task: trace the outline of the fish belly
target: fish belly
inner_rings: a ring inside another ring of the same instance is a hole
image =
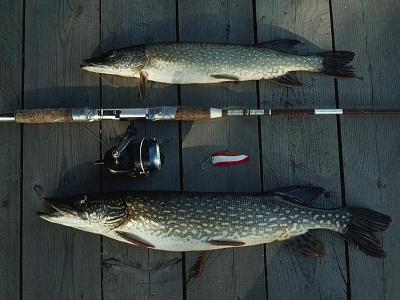
[[[136,232],[131,234],[140,238],[140,240],[145,241],[155,247],[153,249],[165,251],[179,252],[184,251],[202,251],[237,247],[239,246],[223,245],[211,245],[207,240],[188,238],[183,238],[179,236],[163,236],[148,232],[140,231],[134,231]],[[243,246],[238,247],[252,246],[265,243],[270,243],[277,240],[283,240],[288,238],[282,238],[288,233],[278,232],[276,234],[250,237],[246,239],[242,239],[239,241],[244,243]],[[108,233],[106,236],[113,239],[124,242],[128,241],[114,233]],[[232,238],[226,238],[210,237],[210,240],[232,240]]]
[[[160,68],[153,66],[148,66],[143,69],[148,75],[148,80],[171,84],[205,84],[225,82],[231,82],[270,79],[275,78],[285,74],[290,71],[283,68],[275,69],[268,73],[268,69],[258,71],[252,68],[247,69],[222,71],[218,70],[203,70],[200,68],[185,69],[171,68],[163,67],[165,68]]]
[[[199,69],[182,69],[170,67],[165,67],[161,68],[154,66],[148,66],[143,69],[148,75],[148,80],[164,83],[173,84],[182,84],[205,83],[203,84],[212,83],[216,83],[226,81],[222,79],[216,79],[212,77],[206,72]]]
[[[132,221],[117,230],[128,233],[138,239],[154,246],[154,249],[168,251],[201,251],[227,248],[238,247],[234,245],[216,245],[209,242],[212,241],[225,241],[240,242],[244,244],[239,247],[250,246],[277,241],[282,241],[307,232],[309,228],[306,226],[287,226],[287,224],[276,224],[275,218],[271,218],[274,220],[267,224],[268,220],[265,220],[260,227],[255,222],[253,226],[247,226],[243,225],[239,230],[233,231],[227,228],[224,230],[211,230],[219,225],[207,224],[207,228],[197,229],[194,227],[189,226],[187,230],[179,226],[178,222],[174,222],[171,226],[145,221]],[[125,242],[129,242],[112,232],[107,234],[108,237]]]

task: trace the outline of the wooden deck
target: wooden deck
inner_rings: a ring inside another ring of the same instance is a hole
[[[167,160],[163,169],[146,180],[131,180],[108,177],[93,164],[128,125],[124,122],[82,125],[20,126],[13,124],[0,124],[1,147],[0,188],[0,299],[306,299],[400,299],[400,226],[399,221],[400,121],[399,117],[328,117],[282,117],[251,119],[235,118],[190,124],[137,122],[141,134],[155,137],[162,141]],[[400,3],[396,0],[372,1],[228,0],[150,0],[126,1],[77,0],[43,1],[5,0],[0,11],[0,112],[21,108],[98,106],[109,107],[139,105],[136,81],[110,77],[102,80],[94,74],[79,71],[80,60],[119,47],[154,41],[205,41],[249,44],[279,38],[295,38],[304,41],[297,51],[319,51],[323,49],[353,50],[356,54],[354,65],[363,80],[339,81],[312,74],[299,75],[305,86],[291,91],[264,81],[233,84],[174,86],[152,83],[145,105],[173,104],[227,107],[348,107],[383,108],[400,107],[399,61],[400,29]],[[106,238],[43,222],[35,214],[44,204],[34,191],[41,187],[45,195],[62,195],[76,192],[135,188],[202,191],[259,191],[291,184],[311,184],[323,186],[327,191],[318,204],[325,207],[358,205],[375,209],[393,216],[393,225],[380,237],[388,256],[382,260],[368,257],[332,233],[320,233],[328,252],[324,258],[307,258],[277,244],[214,252],[201,280],[187,282],[187,277],[198,253],[171,253],[141,250]],[[215,150],[237,151],[252,156],[251,164],[228,169],[201,169],[200,162]]]

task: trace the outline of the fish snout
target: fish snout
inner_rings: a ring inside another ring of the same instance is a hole
[[[94,66],[93,65],[90,59],[86,59],[82,61],[80,65],[80,68],[83,69],[90,66]]]
[[[81,62],[80,67],[83,70],[90,71],[94,71],[102,67],[103,65],[103,64],[100,60],[96,58],[91,58],[93,59],[86,59]]]
[[[75,203],[76,200],[72,198],[45,198],[44,200],[54,209],[58,212],[63,214],[66,215],[74,215],[76,214]]]
[[[86,201],[86,196],[78,195],[80,196],[76,196],[57,198],[44,198],[45,202],[48,204],[48,208],[44,211],[37,212],[37,214],[40,218],[50,222],[64,225],[71,226],[71,224],[76,224],[83,225],[84,221],[81,216],[81,207],[82,203]]]
[[[77,216],[79,212],[79,203],[86,200],[86,196],[82,196],[78,197],[74,197],[52,198],[44,198],[45,202],[55,211],[47,212],[42,212],[38,213],[40,217],[44,218],[45,217],[58,217],[62,215],[63,216]]]

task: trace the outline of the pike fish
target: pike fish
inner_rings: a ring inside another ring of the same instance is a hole
[[[252,46],[228,44],[206,43],[192,43],[188,42],[176,43],[160,43],[146,44],[113,50],[101,56],[84,60],[81,65],[81,69],[92,72],[98,73],[140,78],[139,83],[140,90],[143,94],[147,80],[173,84],[214,83],[229,81],[243,81],[267,79],[286,86],[293,87],[302,86],[292,73],[297,71],[316,72],[339,78],[351,78],[356,77],[352,69],[348,64],[352,61],[355,53],[347,51],[326,52],[318,54],[305,56],[291,54],[287,51],[300,41],[283,39],[285,40],[276,40]]]
[[[306,255],[319,257],[325,253],[323,244],[314,237],[313,231],[319,229],[337,232],[367,254],[376,257],[384,257],[385,253],[374,233],[385,230],[391,222],[391,218],[381,213],[365,208],[348,208],[324,209],[311,206],[310,202],[323,192],[323,188],[307,186],[290,186],[263,193],[242,194],[238,193],[200,193],[178,192],[140,192],[134,191],[91,194],[59,198],[46,198],[53,211],[38,213],[41,218],[47,221],[102,235],[140,247],[171,251],[203,251],[226,248],[247,246],[280,241]]]

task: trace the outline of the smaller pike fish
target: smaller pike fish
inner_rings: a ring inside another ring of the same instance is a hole
[[[305,56],[289,54],[288,50],[300,41],[283,39],[285,40],[276,40],[252,46],[227,44],[207,43],[158,43],[135,46],[113,50],[99,57],[84,60],[81,65],[82,70],[98,73],[140,78],[138,85],[143,96],[147,80],[175,84],[208,83],[215,83],[227,81],[243,81],[267,79],[286,86],[293,87],[301,86],[301,83],[291,74],[296,71],[315,72],[338,78],[352,78],[356,77],[351,67],[347,65],[354,58],[354,53],[348,51],[326,52],[318,54]]]
[[[390,217],[369,209],[359,208],[349,208],[323,209],[310,206],[310,202],[323,192],[323,188],[304,186],[291,186],[257,194],[164,192],[117,192],[75,196],[63,198],[46,198],[47,202],[56,210],[52,212],[40,212],[39,216],[48,221],[99,234],[140,247],[171,251],[204,251],[216,249],[247,246],[280,241],[306,255],[320,256],[325,253],[323,244],[314,237],[312,233],[316,228],[337,232],[368,255],[379,257],[386,256],[379,242],[373,233],[385,230],[391,222]]]

